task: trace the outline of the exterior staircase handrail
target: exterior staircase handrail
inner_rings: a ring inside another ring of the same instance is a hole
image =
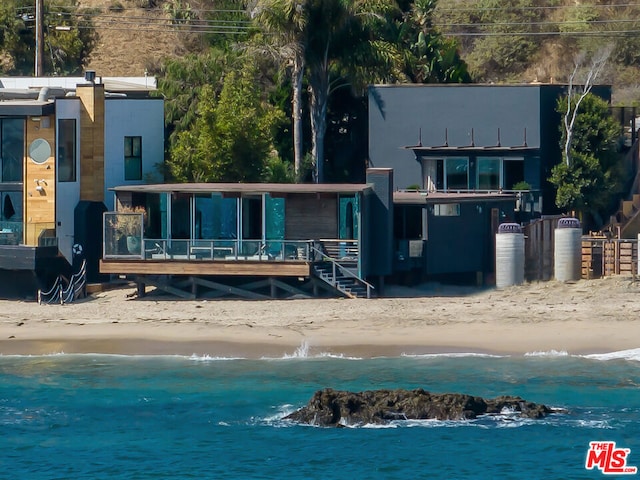
[[[368,282],[352,272],[348,269],[343,266],[338,262],[320,250],[314,245],[310,245],[311,250],[316,254],[320,255],[323,261],[329,261],[332,265],[333,271],[333,281],[331,282],[332,286],[336,287],[336,283],[335,280],[336,276],[335,272],[336,268],[339,269],[342,274],[353,278],[365,285],[367,290],[367,298],[370,298],[371,294],[371,290],[376,289],[373,285]]]

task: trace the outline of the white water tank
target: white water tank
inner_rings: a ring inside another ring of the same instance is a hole
[[[554,275],[556,280],[561,281],[576,281],[581,278],[582,248],[581,240],[582,238],[582,230],[579,220],[575,218],[561,218],[558,222],[557,227],[554,232]]]
[[[506,223],[499,225],[496,237],[496,287],[499,288],[522,284],[524,280],[525,242],[521,226],[516,223]]]

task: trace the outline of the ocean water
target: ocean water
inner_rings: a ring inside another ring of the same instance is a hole
[[[626,466],[640,466],[640,349],[603,355],[575,356],[554,352],[508,357],[463,354],[364,359],[323,356],[307,357],[303,348],[290,357],[275,359],[219,359],[206,357],[78,355],[0,356],[0,478],[13,479],[516,479],[573,479],[616,478],[597,469],[586,470],[585,461],[590,441],[615,441],[617,447],[629,449]],[[459,422],[407,421],[384,427],[365,425],[337,429],[297,425],[281,420],[284,415],[305,404],[316,390],[326,387],[355,390],[382,388],[424,388],[433,392],[459,392],[489,397],[507,394],[569,410],[569,414],[554,414],[542,420],[525,420],[506,415]]]

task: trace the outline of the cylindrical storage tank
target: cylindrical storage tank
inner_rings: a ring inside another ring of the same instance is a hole
[[[519,224],[515,223],[500,224],[496,236],[496,287],[499,288],[522,284],[524,281],[524,266],[525,248],[524,235]]]
[[[554,232],[554,275],[556,280],[561,281],[576,281],[581,278],[582,248],[582,230],[579,220],[575,218],[561,218],[558,222],[557,227]]]

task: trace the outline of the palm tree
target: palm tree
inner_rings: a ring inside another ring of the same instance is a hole
[[[261,44],[264,51],[276,57],[285,68],[290,69],[292,88],[292,108],[293,130],[294,160],[294,171],[297,179],[299,177],[301,169],[303,139],[302,134],[302,92],[305,67],[305,55],[307,34],[306,23],[306,6],[307,0],[258,0],[250,8],[251,17],[258,23],[264,33]]]
[[[328,100],[332,92],[336,88],[354,84],[353,80],[363,76],[358,73],[369,69],[372,65],[371,60],[381,58],[375,54],[377,46],[371,29],[372,23],[385,20],[385,15],[397,8],[394,0],[306,0],[307,12],[307,42],[305,56],[309,73],[310,109],[312,136],[312,153],[315,163],[315,181],[320,184],[324,179],[324,141],[325,137]],[[348,84],[346,78],[351,78],[352,82]]]

